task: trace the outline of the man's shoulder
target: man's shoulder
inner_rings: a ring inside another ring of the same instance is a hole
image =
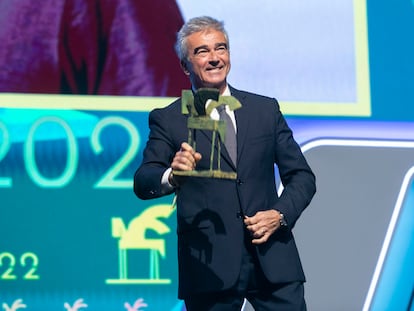
[[[237,89],[231,86],[230,85],[231,94],[237,98],[255,99],[257,102],[257,100],[267,102],[277,102],[277,100],[273,97],[268,96],[252,92],[244,90]]]
[[[242,104],[247,105],[251,104],[256,105],[265,105],[261,107],[266,106],[273,110],[276,106],[276,108],[279,109],[279,104],[276,98],[247,91],[243,90],[236,89],[232,87],[230,87],[232,96],[236,97]]]
[[[181,113],[181,98],[178,98],[174,100],[174,101],[167,105],[163,107],[156,108],[151,111],[153,113],[177,113],[177,112]]]

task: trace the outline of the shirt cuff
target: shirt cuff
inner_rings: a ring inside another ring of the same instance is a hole
[[[161,185],[163,189],[164,190],[166,191],[174,189],[174,186],[170,184],[169,179],[169,177],[170,173],[171,175],[172,169],[170,166],[163,174],[161,180]]]

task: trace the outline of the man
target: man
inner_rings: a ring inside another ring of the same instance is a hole
[[[179,279],[179,298],[184,299],[187,311],[220,310],[240,310],[246,297],[256,310],[306,310],[303,289],[304,275],[291,230],[315,193],[315,178],[281,113],[277,101],[274,99],[238,90],[227,84],[227,76],[230,70],[229,41],[222,23],[210,17],[198,17],[188,21],[179,32],[176,46],[183,70],[189,77],[194,92],[201,88],[217,88],[222,96],[231,95],[237,99],[243,107],[233,111],[227,109],[237,132],[237,159],[232,160],[226,148],[221,148],[221,170],[236,173],[237,179],[207,178],[172,174],[177,171],[209,170],[212,132],[202,131],[197,136],[197,150],[187,144],[187,116],[181,113],[181,98],[165,108],[152,111],[149,117],[150,134],[144,153],[143,162],[136,172],[134,180],[134,190],[137,196],[143,199],[151,199],[175,192],[177,199],[177,216]],[[284,190],[279,198],[276,188],[274,164],[277,164]],[[216,119],[218,112],[213,110],[211,117]]]

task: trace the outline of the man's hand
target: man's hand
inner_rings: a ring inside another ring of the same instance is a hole
[[[176,153],[171,164],[171,169],[179,171],[186,171],[195,169],[196,165],[200,161],[202,157],[200,153],[194,151],[194,149],[187,143],[185,142],[181,144],[181,149],[178,151]],[[169,181],[171,185],[176,186],[179,184],[178,178],[171,173],[169,177]]]
[[[181,149],[178,151],[176,153],[171,164],[171,168],[174,170],[191,170],[195,169],[196,165],[201,158],[201,154],[197,152],[195,152],[191,146],[187,143],[185,142],[181,144]]]
[[[253,244],[260,244],[265,243],[274,232],[280,227],[280,223],[281,217],[279,212],[275,210],[268,210],[266,211],[258,211],[255,215],[251,217],[245,216],[244,222],[247,228],[250,232],[253,238],[252,241]]]

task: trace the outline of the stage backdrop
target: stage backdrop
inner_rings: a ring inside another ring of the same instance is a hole
[[[413,310],[414,258],[413,232],[414,224],[414,96],[412,91],[414,72],[414,43],[410,38],[414,23],[414,2],[407,0],[397,2],[343,0],[288,4],[284,1],[229,1],[204,5],[191,1],[153,1],[145,5],[132,0],[107,4],[79,1],[43,1],[40,5],[23,0],[0,2],[0,37],[4,46],[0,51],[0,300],[0,308],[7,310],[66,311],[85,310],[185,310],[177,297],[175,210],[172,205],[173,196],[151,201],[142,201],[133,196],[132,175],[142,159],[142,151],[148,135],[148,111],[167,105],[189,85],[179,67],[173,49],[175,32],[186,19],[199,15],[211,15],[224,20],[229,32],[232,67],[229,82],[235,87],[277,98],[317,178],[318,193],[297,224],[295,233],[307,277],[306,296],[309,310]]]

